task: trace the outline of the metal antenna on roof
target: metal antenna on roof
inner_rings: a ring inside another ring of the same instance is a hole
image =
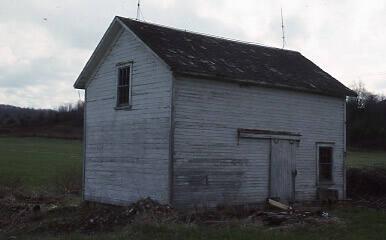
[[[286,41],[285,38],[284,23],[283,16],[283,12],[281,7],[281,20],[282,36],[282,48],[286,47],[285,46]]]
[[[140,0],[138,0],[137,7],[137,13],[136,20],[140,20]]]

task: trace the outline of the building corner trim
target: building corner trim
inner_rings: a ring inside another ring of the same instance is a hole
[[[84,106],[83,108],[84,114],[83,112],[84,117],[83,122],[83,151],[82,170],[82,199],[83,201],[86,200],[85,197],[85,174],[86,152],[86,148],[87,146],[86,141],[87,133],[86,135],[87,126],[86,122],[87,116],[86,118],[87,113],[87,109],[86,111],[87,105],[87,88],[85,88]]]
[[[174,188],[174,134],[175,128],[174,123],[175,107],[174,109],[175,100],[174,102],[175,94],[175,88],[174,84],[175,78],[173,74],[172,73],[171,79],[170,110],[170,114],[169,145],[169,175],[169,192],[168,201],[171,206],[173,204]]]

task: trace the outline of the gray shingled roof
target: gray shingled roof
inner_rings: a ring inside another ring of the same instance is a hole
[[[346,87],[341,83],[298,52],[269,47],[200,34],[190,32],[166,27],[125,18],[117,17],[162,59],[168,64],[175,73],[180,74],[222,79],[225,80],[233,80],[270,87],[278,87],[317,93],[335,96],[350,96],[357,95],[353,91]]]

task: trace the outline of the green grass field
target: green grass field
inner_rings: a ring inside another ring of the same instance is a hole
[[[7,137],[0,137],[0,181],[6,184],[10,182],[20,181],[23,186],[34,189],[44,187],[49,187],[56,183],[58,177],[72,171],[74,175],[81,176],[82,162],[82,145],[80,140],[68,140],[45,138],[39,138],[31,137],[27,138]]]
[[[288,229],[283,231],[270,229],[266,227],[247,227],[240,224],[220,228],[213,226],[167,225],[129,225],[123,229],[119,229],[115,231],[88,235],[77,233],[70,233],[66,235],[54,235],[45,233],[25,236],[18,236],[17,239],[75,239],[83,240],[94,239],[280,239],[294,239],[298,240],[307,239],[385,239],[386,233],[386,212],[369,209],[368,208],[342,208],[329,212],[343,219],[344,224],[329,225],[301,228]],[[69,173],[81,179],[82,159],[82,141],[41,138],[28,138],[0,137],[0,184],[6,184],[11,179],[20,179],[22,186],[32,189],[48,188],[56,184],[56,179],[61,175]],[[348,167],[386,166],[386,152],[350,151],[348,155]],[[0,230],[0,239],[2,239],[2,234]]]
[[[70,140],[46,138],[42,138],[30,137],[26,138],[10,137],[0,137],[0,181],[6,181],[18,179],[25,187],[32,188],[37,188],[49,186],[55,183],[58,176],[70,172],[74,173],[74,175],[81,176],[82,162],[82,143],[78,140]],[[348,152],[347,163],[348,167],[386,167],[386,152],[378,151],[352,151]]]
[[[364,168],[367,167],[379,167],[386,168],[386,151],[366,151],[352,150],[348,152],[347,159],[347,163],[348,167]]]

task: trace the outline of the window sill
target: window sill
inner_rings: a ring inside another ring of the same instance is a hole
[[[125,105],[121,106],[117,106],[113,109],[118,110],[131,110],[132,108],[132,106],[130,105]]]

